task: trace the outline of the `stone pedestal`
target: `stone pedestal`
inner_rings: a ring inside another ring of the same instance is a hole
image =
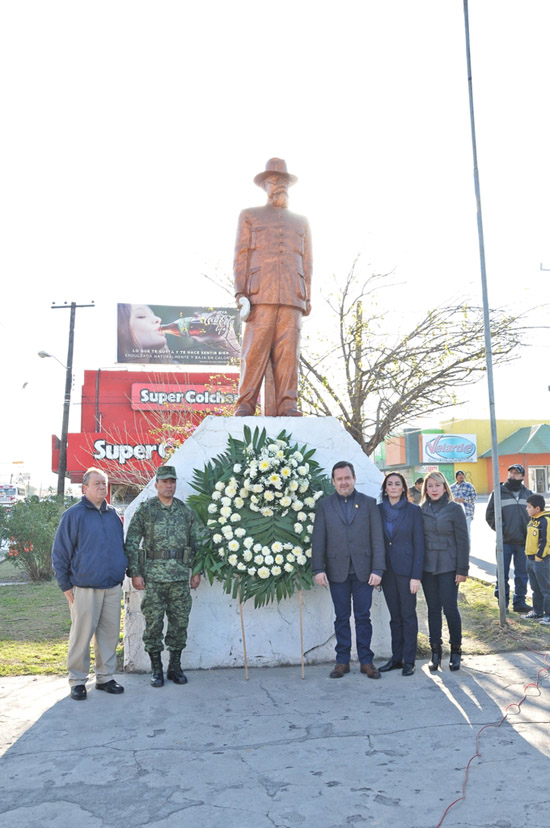
[[[228,435],[242,440],[244,426],[265,428],[269,436],[276,437],[283,429],[292,436],[292,441],[315,449],[315,458],[329,477],[335,461],[349,460],[355,467],[358,490],[375,498],[379,494],[382,475],[336,419],[307,417],[301,418],[227,418],[210,416],[204,420],[194,433],[170,459],[170,464],[176,466],[178,477],[176,496],[185,501],[193,491],[190,485],[194,468],[203,468],[206,463],[226,450]],[[183,654],[182,665],[188,669],[243,666],[243,651],[239,603],[223,592],[220,584],[215,582],[212,586],[204,579],[194,593],[187,647]],[[291,599],[256,609],[250,600],[243,607],[248,662],[250,666],[271,666],[300,663],[299,595],[295,594]],[[304,648],[306,663],[328,662],[334,660],[333,606],[328,590],[318,587],[302,593]],[[125,624],[124,657],[125,670],[144,671],[149,670],[149,660],[142,646],[143,618],[140,611],[141,594],[132,589],[130,581],[125,579]],[[372,648],[376,657],[389,657],[391,653],[389,627],[389,616],[382,593],[375,589],[371,614],[373,629]],[[126,510],[125,523],[127,527],[136,507],[143,500],[156,494],[153,480]],[[354,646],[351,657],[356,657]]]

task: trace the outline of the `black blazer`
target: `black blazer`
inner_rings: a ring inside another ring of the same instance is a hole
[[[382,575],[385,568],[384,542],[381,522],[375,499],[356,491],[354,507],[350,523],[345,522],[340,502],[336,493],[320,500],[317,507],[312,538],[312,573],[326,572],[328,580],[338,583],[346,580],[352,561],[354,571],[360,581],[367,582],[372,571]]]
[[[407,502],[401,510],[398,518],[394,525],[394,536],[390,539],[386,532],[383,517],[382,504],[377,505],[381,516],[384,537],[386,560],[386,570],[390,569],[396,574],[406,576],[412,579],[421,580],[423,572],[424,558],[424,533],[421,507],[414,504]]]

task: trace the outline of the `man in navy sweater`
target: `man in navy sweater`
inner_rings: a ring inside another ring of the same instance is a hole
[[[96,689],[119,695],[125,689],[113,679],[116,668],[116,650],[120,629],[121,585],[125,575],[127,560],[124,550],[122,523],[115,509],[105,502],[108,481],[104,471],[90,467],[83,476],[82,499],[63,514],[52,546],[52,559],[55,576],[69,603],[71,615],[71,626],[67,660],[72,699],[86,700],[86,682],[90,665],[90,644],[93,638],[95,661]]]

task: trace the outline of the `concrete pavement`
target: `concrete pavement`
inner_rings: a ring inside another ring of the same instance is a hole
[[[461,795],[467,762],[476,752],[476,736],[483,726],[499,722],[507,706],[520,700],[541,669],[540,692],[530,686],[527,701],[502,726],[486,728],[480,736],[480,756],[472,762],[465,800],[453,807],[442,824],[446,828],[528,828],[545,822],[550,802],[548,783],[550,744],[550,684],[542,656],[532,653],[465,657],[461,671],[430,674],[425,662],[418,662],[416,674],[405,679],[398,670],[373,681],[360,674],[355,663],[350,674],[339,680],[328,679],[329,665],[308,666],[302,681],[299,667],[253,668],[247,682],[242,669],[190,671],[188,685],[151,689],[146,674],[117,676],[127,691],[119,697],[97,692],[89,682],[89,696],[83,703],[69,699],[67,680],[55,677],[0,679],[0,827],[5,828],[70,828],[80,824],[93,828],[192,826],[196,828],[341,828],[347,826],[438,827],[446,807]]]

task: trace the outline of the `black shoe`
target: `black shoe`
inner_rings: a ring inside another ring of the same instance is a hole
[[[404,666],[402,661],[395,661],[390,659],[388,662],[378,668],[379,672],[386,672],[391,671],[396,669],[400,669]]]
[[[70,693],[70,697],[75,700],[85,700],[87,697],[87,693],[85,685],[72,685]]]
[[[119,684],[113,679],[108,682],[104,683],[96,683],[96,690],[104,691],[110,694],[120,694],[124,692],[124,687]]]
[[[525,613],[529,612],[532,608],[531,606],[526,603],[522,604],[513,606],[513,612],[520,613]]]
[[[436,672],[441,665],[442,651],[441,646],[437,646],[439,647],[432,648],[432,656],[431,660],[428,665],[430,672]]]
[[[460,669],[461,657],[461,650],[460,646],[452,646],[451,649],[449,667],[450,671],[456,671]]]
[[[182,685],[186,684],[188,680],[183,671],[180,664],[181,650],[177,651],[171,651],[169,664],[167,672],[167,678],[177,684]]]
[[[152,675],[150,681],[151,686],[156,688],[164,686],[164,677],[161,656],[160,652],[149,653],[152,669]]]
[[[413,663],[404,663],[402,671],[402,675],[405,676],[410,676],[414,674],[415,670],[415,664]]]

